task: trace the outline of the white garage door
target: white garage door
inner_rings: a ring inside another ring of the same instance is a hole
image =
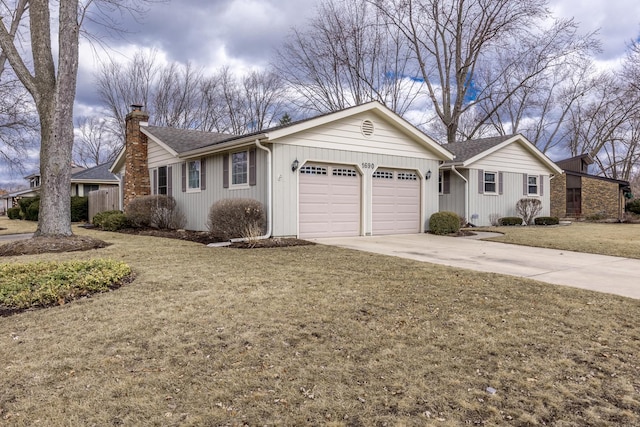
[[[299,238],[351,236],[360,235],[360,219],[361,181],[360,176],[354,167],[333,165],[306,165],[300,168],[299,183]]]
[[[380,169],[374,172],[372,184],[372,231],[374,235],[420,233],[420,178],[415,172],[409,171]]]

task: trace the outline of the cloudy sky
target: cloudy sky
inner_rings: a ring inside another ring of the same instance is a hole
[[[274,48],[280,45],[292,26],[302,25],[313,13],[318,0],[172,0],[167,2],[152,4],[142,22],[124,21],[129,32],[118,39],[111,38],[103,40],[110,48],[109,55],[127,60],[138,48],[155,48],[168,61],[190,62],[196,65],[213,69],[226,64],[238,70],[267,66]],[[598,30],[604,51],[597,57],[603,67],[613,64],[622,56],[629,41],[640,36],[640,1],[633,0],[550,0],[550,6],[555,15],[561,17],[575,17],[584,32]],[[94,87],[93,72],[97,63],[96,56],[103,57],[108,54],[85,43],[81,47],[80,65],[75,114],[84,115],[95,113],[100,107]],[[20,181],[19,177],[10,178],[0,170],[0,188],[11,179],[13,188]]]

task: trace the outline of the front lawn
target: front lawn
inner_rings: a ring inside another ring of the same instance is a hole
[[[505,235],[489,239],[493,241],[522,245],[565,250],[640,259],[640,224],[575,222],[567,226],[534,226],[488,227],[480,229],[486,231],[494,231],[503,233]]]
[[[77,230],[81,233],[108,241],[113,245],[95,251],[2,258],[0,263],[105,258],[124,261],[136,273],[136,280],[121,289],[55,307],[0,318],[0,423],[19,426],[106,425],[444,425],[640,425],[640,301],[511,277],[462,270],[321,245],[252,250],[211,248],[185,241]]]
[[[32,233],[36,231],[37,225],[37,221],[15,220],[11,220],[6,216],[0,216],[0,235],[13,234]]]

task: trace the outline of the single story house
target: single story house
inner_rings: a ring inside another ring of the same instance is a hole
[[[516,203],[523,198],[534,198],[542,201],[542,210],[539,216],[550,216],[550,183],[553,177],[563,173],[560,168],[521,134],[515,134],[446,144],[442,146],[455,155],[454,159],[446,161],[441,167],[439,180],[440,210],[455,212],[472,224],[478,226],[489,226],[500,217],[517,216]]]
[[[90,168],[86,168],[72,165],[71,186],[71,196],[87,196],[89,192],[100,189],[114,188],[118,188],[119,184],[118,178],[110,171],[111,162]],[[0,211],[5,211],[10,208],[16,206],[19,199],[29,197],[35,197],[40,193],[41,177],[40,172],[25,177],[29,182],[29,188],[2,195],[1,198]]]
[[[630,182],[626,181],[613,179],[589,174],[589,166],[595,162],[589,154],[584,154],[556,162],[559,167],[563,170],[563,174],[558,176],[552,181],[551,192],[551,214],[560,218],[582,218],[592,216],[621,220],[624,213],[626,197],[631,194]]]
[[[136,197],[151,194],[166,194],[174,197],[187,219],[186,229],[206,230],[209,210],[216,201],[228,198],[249,198],[261,201],[267,212],[267,236],[296,236],[302,238],[371,235],[425,232],[430,215],[438,211],[438,190],[437,173],[441,162],[453,160],[453,155],[432,139],[377,101],[247,135],[238,136],[148,125],[148,115],[137,105],[127,117],[125,146],[110,170],[122,177],[123,207]]]

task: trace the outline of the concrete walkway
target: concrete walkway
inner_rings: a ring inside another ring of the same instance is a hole
[[[19,240],[23,240],[31,238],[33,235],[33,233],[24,233],[20,234],[14,234],[0,235],[0,242],[7,241]]]
[[[491,272],[529,278],[548,283],[564,285],[640,299],[640,260],[533,247],[515,245],[479,240],[482,236],[471,238],[461,238],[438,236],[427,234],[313,239],[317,243],[412,259],[415,260],[486,272]]]

